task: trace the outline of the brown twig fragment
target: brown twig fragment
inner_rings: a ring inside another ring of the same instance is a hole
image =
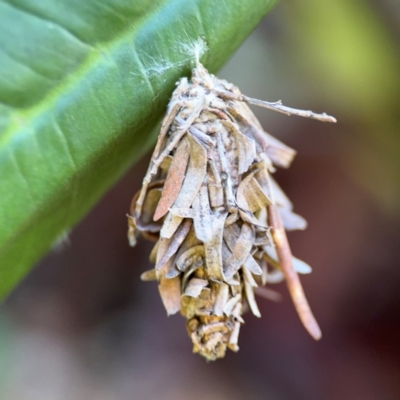
[[[276,248],[280,264],[291,296],[296,309],[303,324],[312,337],[317,340],[321,339],[322,334],[308,303],[303,290],[298,274],[294,268],[292,254],[281,218],[275,205],[269,205],[268,207],[270,224],[272,228],[272,234]]]
[[[328,122],[335,123],[338,121],[334,117],[330,116],[325,113],[319,114],[313,112],[309,110],[301,110],[292,108],[282,105],[281,101],[273,102],[268,102],[256,99],[251,98],[243,95],[243,101],[247,102],[247,103],[255,105],[275,111],[285,114],[289,116],[294,115],[318,120],[322,122]]]

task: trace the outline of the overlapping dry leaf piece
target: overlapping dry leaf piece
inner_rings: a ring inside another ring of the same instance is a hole
[[[285,280],[301,320],[314,339],[320,339],[321,333],[305,297],[298,274],[312,272],[308,265],[292,256],[285,230],[304,229],[307,221],[293,212],[293,205],[272,177],[275,167],[289,167],[296,152],[265,132],[246,103],[254,104],[290,115],[297,115],[335,123],[334,117],[284,107],[280,102],[270,103],[246,97],[233,85],[210,74],[199,62],[190,80],[182,77],[173,93],[141,191],[134,197],[128,222],[129,228],[128,235],[131,245],[135,245],[138,233],[157,242],[149,258],[156,264],[155,269],[142,274],[142,280],[158,280],[160,294],[168,315],[180,312],[187,320],[187,329],[193,343],[193,350],[211,361],[224,356],[227,348],[237,352],[240,327],[243,322],[242,313],[248,308],[257,317],[261,316],[256,300],[255,293],[270,299],[279,299],[279,294],[261,286]]]

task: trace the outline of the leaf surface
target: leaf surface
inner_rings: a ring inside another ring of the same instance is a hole
[[[154,128],[161,117],[177,80],[182,76],[188,76],[193,65],[192,44],[201,37],[209,47],[201,61],[212,71],[218,70],[270,9],[277,0],[133,0],[2,0],[0,4],[0,296],[4,297],[26,274],[33,264],[50,249],[57,238],[76,224],[122,174],[155,140]]]

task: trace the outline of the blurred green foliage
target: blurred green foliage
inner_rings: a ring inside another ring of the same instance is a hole
[[[323,101],[323,107],[339,116],[339,123],[347,122],[354,128],[346,139],[347,153],[346,160],[342,160],[344,167],[349,169],[356,179],[366,187],[381,205],[382,209],[390,215],[398,217],[400,213],[400,56],[398,31],[400,31],[400,3],[395,0],[386,0],[382,2],[355,0],[351,1],[339,0],[333,2],[310,0],[305,2],[286,4],[285,15],[291,33],[301,32],[301,35],[290,35],[289,51],[295,56],[296,65],[306,77],[308,86],[312,89],[314,98]]]
[[[56,2],[49,0],[9,0],[0,2],[0,273],[0,298],[8,293],[24,276],[29,269],[52,245],[84,216],[100,197],[147,148],[156,137],[149,134],[163,113],[175,83],[181,76],[189,74],[194,62],[190,47],[198,39],[204,40],[208,46],[202,60],[211,71],[216,71],[237,48],[274,4],[276,0],[226,0],[219,2],[208,0],[136,0],[67,0]]]

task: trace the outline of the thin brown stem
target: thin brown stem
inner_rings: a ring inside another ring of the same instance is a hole
[[[268,207],[269,222],[272,227],[272,235],[276,248],[281,267],[285,277],[290,294],[301,321],[306,329],[315,340],[319,340],[322,336],[321,331],[307,301],[298,275],[293,265],[292,254],[279,212],[274,204]]]
[[[289,116],[291,115],[295,115],[299,116],[318,120],[324,122],[328,122],[335,123],[337,122],[335,118],[325,113],[319,114],[315,113],[310,110],[301,110],[292,108],[282,105],[281,101],[273,102],[268,102],[261,100],[251,98],[243,95],[243,101],[248,103],[282,113],[283,113]]]

